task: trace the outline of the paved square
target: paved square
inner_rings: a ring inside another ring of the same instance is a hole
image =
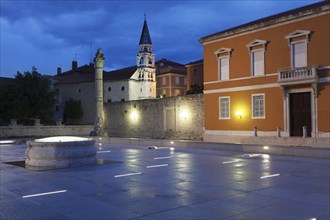
[[[179,148],[172,150],[168,148],[149,149],[139,146],[116,146],[103,144],[99,146],[97,158],[120,162],[116,163],[75,168],[40,171],[32,171],[16,166],[3,163],[13,161],[21,161],[25,159],[25,145],[0,145],[0,159],[1,163],[0,180],[1,219],[307,219],[329,219],[330,213],[330,161],[323,159],[278,156],[261,154],[242,154],[234,152],[203,150]]]

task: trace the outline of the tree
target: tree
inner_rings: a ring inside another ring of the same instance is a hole
[[[81,101],[75,100],[71,98],[65,103],[64,112],[66,118],[71,120],[72,121],[76,121],[83,116],[83,113],[81,105]]]
[[[55,102],[55,92],[51,86],[51,82],[49,78],[38,73],[37,68],[33,67],[31,72],[28,71],[23,73],[17,72],[16,76],[12,85],[6,86],[0,89],[0,97],[3,102],[0,107],[0,113],[2,120],[8,121],[11,118],[15,118],[22,123],[25,123],[35,118],[39,118],[43,122],[52,120],[53,115],[51,110]]]

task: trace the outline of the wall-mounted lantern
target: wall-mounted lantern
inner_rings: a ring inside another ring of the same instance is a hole
[[[189,116],[189,112],[186,110],[181,110],[180,113],[180,118],[184,120],[187,120]]]
[[[132,121],[136,121],[138,118],[138,113],[136,111],[132,111],[130,114],[130,118]]]
[[[243,111],[241,110],[237,110],[236,112],[236,116],[238,116],[241,120],[243,116]]]

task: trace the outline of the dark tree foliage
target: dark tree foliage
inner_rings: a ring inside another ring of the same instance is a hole
[[[55,100],[55,92],[51,86],[51,82],[49,78],[38,73],[36,68],[34,66],[31,72],[24,72],[24,74],[17,72],[13,84],[6,86],[2,86],[0,89],[0,98],[1,102],[0,107],[0,117],[2,122],[8,121],[12,118],[16,119],[21,123],[25,124],[34,119],[39,118],[43,122],[48,122],[52,120],[53,115],[51,110],[54,104]]]
[[[81,105],[81,101],[75,100],[71,98],[65,104],[64,111],[64,115],[65,113],[66,118],[72,121],[74,121],[82,117],[83,115],[83,113]]]
[[[190,88],[192,88],[186,92],[186,95],[192,94],[196,94],[203,93],[203,88],[204,90],[203,86],[199,86],[195,84],[193,86],[192,84]]]

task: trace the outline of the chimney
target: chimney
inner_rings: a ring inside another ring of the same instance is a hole
[[[76,70],[78,65],[77,61],[72,61],[72,70]]]
[[[61,75],[61,67],[57,67],[57,75]]]

